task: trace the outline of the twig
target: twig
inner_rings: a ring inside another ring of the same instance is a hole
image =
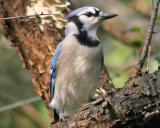
[[[147,60],[147,73],[149,70],[150,59],[151,51],[151,46],[149,46],[148,54],[147,57],[148,55]]]
[[[152,14],[151,12],[151,17],[148,30],[147,36],[146,36],[144,45],[140,60],[139,61],[139,62],[136,67],[136,74],[140,74],[145,62],[146,58],[148,54],[149,49],[151,42],[152,37],[154,30],[155,22],[157,15],[159,7],[160,0],[156,0],[155,4],[153,5]]]
[[[104,66],[104,71],[107,75],[109,82],[109,84],[112,86],[110,87],[115,87],[113,83],[112,78],[111,78],[106,66]]]
[[[21,101],[11,104],[3,106],[4,107],[0,107],[0,112],[1,112],[13,109],[24,105],[27,104],[37,101],[41,100],[41,97],[39,96],[35,96],[37,97],[32,97],[32,98]]]
[[[38,16],[49,16],[53,14],[45,13],[41,12],[40,14],[36,14],[24,16],[23,15],[21,16],[16,16],[6,17],[2,17],[1,16],[0,21],[5,20],[19,19],[24,18],[30,18]]]

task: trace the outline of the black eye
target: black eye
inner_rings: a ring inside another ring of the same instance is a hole
[[[89,17],[91,17],[93,14],[90,12],[86,12],[88,13],[83,14]]]

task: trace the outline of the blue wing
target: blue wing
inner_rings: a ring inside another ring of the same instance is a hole
[[[61,52],[62,47],[62,43],[60,43],[57,47],[55,52],[52,58],[51,65],[51,71],[50,86],[50,94],[52,98],[54,95],[55,85],[56,71],[56,67],[58,60],[59,57]]]

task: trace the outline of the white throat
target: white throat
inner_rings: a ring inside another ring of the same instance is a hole
[[[90,29],[88,29],[86,30],[88,34],[89,37],[93,39],[98,40],[97,33],[97,31],[98,27]]]
[[[65,36],[73,34],[79,34],[79,31],[75,23],[74,22],[70,22],[66,25]]]

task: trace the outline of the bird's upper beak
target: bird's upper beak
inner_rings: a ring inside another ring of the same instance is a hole
[[[102,21],[108,19],[113,18],[119,15],[114,13],[108,12],[107,13],[103,13],[102,16],[101,14],[99,20]]]

